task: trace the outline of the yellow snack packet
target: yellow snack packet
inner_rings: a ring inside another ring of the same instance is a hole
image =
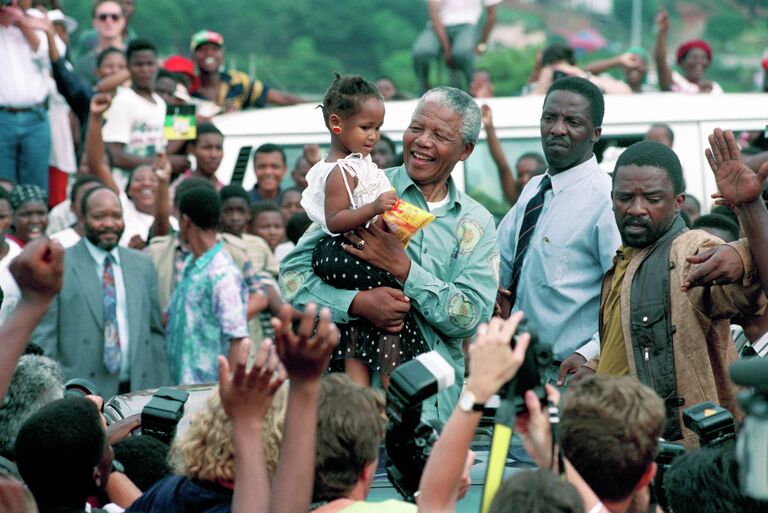
[[[391,233],[395,234],[400,241],[403,247],[407,247],[409,242],[413,235],[437,218],[430,213],[414,205],[398,199],[392,209],[384,213],[382,216]]]

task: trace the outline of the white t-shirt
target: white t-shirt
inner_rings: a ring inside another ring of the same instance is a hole
[[[46,72],[49,89],[49,103],[48,112],[51,131],[51,148],[49,164],[63,172],[73,174],[77,171],[77,165],[73,137],[70,122],[70,108],[65,98],[59,93],[51,72],[51,66],[46,49]],[[54,39],[59,55],[62,56],[66,54],[67,46],[59,36],[55,35]],[[30,9],[27,13],[31,16],[41,18],[45,16],[42,12],[36,9]]]
[[[689,81],[682,75],[676,71],[672,71],[672,84],[671,88],[673,92],[677,92],[689,94],[696,94],[701,93],[699,85]],[[709,94],[723,94],[724,92],[718,82],[712,81],[712,88]]]
[[[107,120],[103,128],[103,139],[105,143],[123,143],[127,152],[140,157],[150,157],[154,155],[165,147],[163,132],[166,110],[166,104],[158,94],[152,93],[153,103],[130,88],[120,87],[109,109],[105,115]]]
[[[78,234],[74,228],[68,228],[58,232],[51,235],[50,238],[59,242],[65,249],[71,247],[75,245],[81,240],[81,236]]]
[[[427,202],[427,205],[430,212],[432,212],[444,206],[448,203],[450,198],[448,194],[446,194],[445,198],[442,199],[435,202]]]
[[[51,129],[51,149],[49,162],[51,166],[56,168],[63,172],[70,174],[74,174],[77,170],[77,165],[73,137],[70,122],[70,117],[71,109],[63,96],[58,91],[52,78],[48,78],[51,86],[49,109],[48,113]]]
[[[52,208],[48,215],[48,225],[46,232],[49,236],[72,226],[77,220],[77,218],[71,209],[71,200],[68,198]]]
[[[0,26],[0,105],[14,107],[27,107],[44,102],[49,93],[48,72],[50,66],[49,62],[47,38],[43,31],[35,30],[39,43],[37,50],[33,51],[30,45],[19,28],[14,26],[5,27]],[[29,14],[34,15],[31,9]]]
[[[325,219],[325,191],[327,178],[331,171],[338,165],[346,181],[351,176],[357,178],[357,184],[354,190],[347,189],[350,200],[350,208],[355,209],[372,202],[381,194],[392,189],[392,186],[385,174],[374,164],[369,155],[365,157],[358,153],[352,153],[345,158],[334,162],[326,162],[325,158],[316,163],[309,171],[306,176],[308,187],[303,191],[301,203],[309,218],[318,223],[327,234],[336,235],[328,229]]]
[[[483,8],[501,3],[502,0],[426,0],[429,1],[439,1],[440,5],[440,18],[444,26],[451,26],[464,24],[476,25],[482,16]]]
[[[22,248],[16,243],[9,239],[5,239],[9,246],[9,250],[6,256],[0,262],[0,288],[2,289],[4,296],[0,310],[0,326],[4,323],[9,313],[13,310],[20,299],[20,290],[8,268],[11,261],[22,252]]]
[[[22,248],[14,241],[10,239],[5,239],[9,247],[8,252],[4,258],[0,259],[0,272],[4,271],[9,265],[12,260],[22,252]]]

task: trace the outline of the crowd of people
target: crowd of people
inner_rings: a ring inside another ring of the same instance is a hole
[[[576,59],[576,51],[565,43],[554,43],[538,51],[535,65],[521,94],[545,94],[554,80],[567,76],[579,76],[591,81],[606,94],[630,94],[657,91],[666,92],[722,94],[724,89],[716,82],[705,76],[706,69],[712,64],[713,54],[711,45],[703,39],[684,40],[676,49],[674,55],[678,70],[671,67],[668,60],[669,14],[663,6],[655,17],[656,39],[653,51],[655,74],[650,73],[649,51],[641,47],[631,47],[621,54],[579,66]],[[487,52],[489,37],[497,19],[496,11],[502,0],[484,0],[475,2],[427,0],[429,21],[414,43],[412,51],[413,64],[420,92],[424,92],[430,88],[429,78],[440,75],[439,71],[430,74],[430,67],[436,60],[439,67],[445,66],[451,86],[465,89],[476,98],[492,98],[494,90],[490,70],[475,67],[476,56]],[[768,59],[762,59],[762,91],[768,91]],[[407,97],[407,93],[399,91],[393,80],[389,79],[388,91]],[[614,69],[621,71],[621,79],[605,72]]]
[[[552,364],[537,368],[546,386],[547,406],[530,390],[515,425],[523,440],[515,459],[540,470],[516,474],[499,488],[490,511],[624,512],[653,510],[661,486],[673,511],[757,511],[768,506],[741,493],[733,449],[697,451],[700,439],[684,422],[684,409],[706,401],[722,406],[739,423],[743,418],[727,368],[739,358],[768,355],[768,152],[742,155],[745,142],[729,131],[713,130],[706,156],[718,189],[713,213],[702,215],[700,203],[688,194],[669,126],[656,125],[618,157],[612,173],[601,171],[595,153],[605,112],[604,94],[645,91],[645,53],[639,50],[579,69],[570,48],[558,44],[545,49],[530,80],[530,93],[542,93],[541,151],[516,155],[514,170],[497,136],[490,107],[477,102],[494,91],[489,72],[474,69],[474,54],[485,50],[498,2],[427,2],[431,22],[414,45],[414,64],[423,90],[399,145],[381,133],[388,100],[401,98],[391,77],[334,76],[316,113],[328,130],[328,151],[309,143],[293,164],[279,144],[261,144],[252,154],[256,184],[251,190],[218,179],[226,137],[210,119],[218,113],[305,101],[235,70],[224,70],[224,35],[204,29],[191,35],[190,53],[160,60],[154,44],[136,35],[134,0],[93,0],[91,29],[72,44],[77,22],[46,2],[16,0],[0,7],[0,68],[12,71],[0,85],[0,220],[0,511],[318,511],[452,511],[468,491],[472,441],[487,402],[522,368],[532,338],[552,352]],[[455,379],[421,404],[423,421],[442,428],[422,474],[416,505],[394,500],[368,502],[387,425],[384,391],[399,366],[432,350],[447,363]],[[102,404],[115,395],[174,385],[211,385],[207,402],[169,444],[143,432],[139,415],[107,424]],[[656,53],[660,90],[684,93],[723,92],[703,74],[713,55],[704,41],[687,42],[676,53],[682,74],[666,65],[668,15],[659,12]],[[456,165],[473,154],[483,128],[510,210],[500,223],[450,177]],[[192,138],[166,137],[167,118],[193,104],[197,127]],[[660,436],[692,452],[672,463],[663,482],[655,475]],[[455,86],[430,87],[429,66],[441,54]],[[699,502],[701,490],[684,482],[698,479],[712,486],[712,501]],[[625,82],[599,75],[615,65],[625,68]]]

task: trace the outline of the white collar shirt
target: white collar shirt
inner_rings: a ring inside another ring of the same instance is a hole
[[[588,341],[598,331],[599,299],[603,275],[611,268],[613,256],[621,241],[612,210],[610,177],[600,169],[594,155],[586,162],[551,176],[552,189],[545,194],[545,202],[523,262],[513,311],[522,310],[541,341],[552,347],[555,360],[563,360]],[[522,224],[526,206],[538,191],[543,175],[534,178],[525,186],[516,204],[504,218],[498,228],[500,251],[500,285],[506,288],[510,286],[518,236]]]

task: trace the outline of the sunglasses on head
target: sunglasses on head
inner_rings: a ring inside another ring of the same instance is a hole
[[[113,13],[102,13],[97,16],[97,20],[98,19],[103,22],[110,18],[115,22],[119,20],[122,16],[121,14]]]

